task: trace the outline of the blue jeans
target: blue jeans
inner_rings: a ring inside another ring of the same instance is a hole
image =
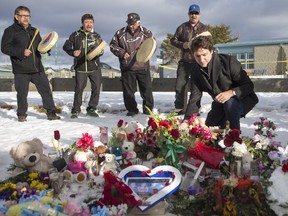
[[[226,121],[228,120],[230,124],[230,129],[239,129],[240,131],[240,119],[243,114],[243,104],[240,100],[235,97],[231,97],[230,99],[223,104],[216,102],[217,101],[212,102],[212,107],[210,112],[208,113],[205,124],[208,126],[220,126],[220,128],[225,129],[226,125]]]

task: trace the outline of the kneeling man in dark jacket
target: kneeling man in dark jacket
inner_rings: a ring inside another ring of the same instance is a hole
[[[196,67],[191,76],[191,92],[187,109],[184,119],[189,119],[192,114],[198,113],[201,105],[201,100],[203,92],[207,92],[213,99],[210,112],[208,113],[205,124],[208,126],[218,126],[223,129],[225,128],[227,119],[230,123],[230,129],[240,129],[240,118],[246,115],[258,102],[258,98],[255,93],[253,83],[245,71],[241,66],[240,62],[235,57],[224,54],[218,54],[214,52],[214,48],[212,38],[208,36],[199,36],[191,42],[191,49],[197,63]]]

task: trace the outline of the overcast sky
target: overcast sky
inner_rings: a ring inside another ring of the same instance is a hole
[[[157,40],[158,48],[168,33],[174,33],[177,27],[182,23],[188,20],[187,12],[190,5],[194,3],[200,5],[201,11],[201,20],[204,24],[217,25],[225,24],[230,26],[232,37],[240,36],[240,41],[261,40],[280,38],[288,38],[288,0],[278,0],[274,1],[262,0],[253,1],[249,0],[197,0],[193,1],[181,0],[106,0],[51,0],[47,1],[31,0],[22,1],[20,0],[0,0],[1,4],[0,11],[0,35],[2,39],[4,29],[13,23],[13,19],[14,11],[17,6],[22,5],[29,7],[31,11],[31,24],[35,27],[39,28],[42,38],[51,31],[55,31],[59,34],[58,49],[54,47],[47,62],[51,64],[57,63],[57,66],[68,65],[70,67],[74,59],[63,52],[62,47],[65,41],[73,31],[78,30],[81,25],[81,16],[86,13],[90,13],[94,15],[95,25],[95,31],[99,33],[105,41],[109,44],[115,32],[122,27],[126,25],[127,14],[131,12],[138,12],[141,18],[141,24],[152,31]],[[108,63],[115,67],[119,67],[117,58],[112,55],[107,45],[104,55],[101,57],[101,61]],[[10,63],[9,58],[2,53],[0,55],[0,64],[6,63]],[[159,54],[160,49],[157,49],[153,57]],[[58,54],[57,62],[55,56],[56,49]]]

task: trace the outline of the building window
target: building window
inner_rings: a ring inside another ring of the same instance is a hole
[[[236,58],[237,58],[237,59],[241,64],[244,70],[245,69],[254,69],[254,53],[230,53],[228,54]]]

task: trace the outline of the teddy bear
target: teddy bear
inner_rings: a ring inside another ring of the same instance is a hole
[[[126,125],[125,129],[126,133],[126,140],[129,141],[134,141],[140,137],[141,137],[142,131],[143,133],[143,128],[144,128],[142,124],[137,121],[132,121],[127,124]]]
[[[100,176],[103,176],[104,174],[104,172],[111,170],[115,175],[118,174],[117,167],[116,156],[114,154],[106,153],[105,156],[105,162],[104,160],[101,164],[101,167],[99,173]]]
[[[15,175],[18,171],[19,172],[23,171],[23,169],[28,169],[28,171],[33,172],[48,172],[49,169],[53,167],[53,159],[47,156],[43,153],[43,146],[44,146],[41,140],[37,138],[33,139],[28,141],[23,142],[16,146],[13,146],[10,150],[10,155],[14,161],[16,168],[14,171]]]
[[[122,146],[122,156],[124,160],[125,163],[129,163],[130,162],[132,164],[136,164],[137,162],[137,155],[135,151],[134,150],[135,146],[134,142],[124,141],[123,145]]]
[[[100,140],[100,143],[99,141],[95,141],[94,145],[94,149],[93,150],[94,154],[96,154],[98,158],[98,162],[99,164],[105,160],[104,155],[105,157],[105,153],[110,153],[109,148],[108,149],[107,145],[103,144]]]

